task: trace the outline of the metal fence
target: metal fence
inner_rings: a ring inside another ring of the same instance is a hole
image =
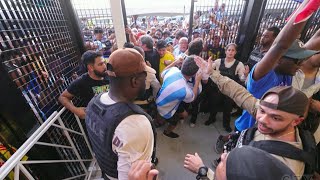
[[[301,39],[303,42],[307,42],[316,32],[320,27],[319,21],[320,19],[320,10],[318,10],[311,19],[307,25],[307,27],[304,31],[302,35]]]
[[[299,5],[300,3],[297,2],[292,0],[268,0],[264,11],[263,17],[260,23],[259,29],[257,35],[255,45],[259,45],[259,40],[264,30],[273,26],[275,26],[281,29],[283,28],[286,23],[286,20]]]
[[[102,1],[97,1],[93,3],[93,1],[83,0],[71,0],[72,4],[75,10],[80,22],[80,28],[82,31],[84,38],[85,41],[92,41],[94,38],[94,30],[97,26],[98,27],[102,28],[104,38],[106,38],[112,34],[113,32],[113,25],[110,6],[108,0]]]
[[[223,0],[219,1],[205,0],[200,0],[195,3],[194,20],[195,21],[194,26],[196,28],[200,28],[204,32],[202,37],[204,38],[206,42],[210,41],[214,35],[218,35],[222,38],[220,43],[224,48],[228,44],[236,41],[242,14],[244,9],[245,4],[245,0]],[[212,22],[216,20],[216,23]]]
[[[94,163],[93,154],[89,142],[87,138],[80,122],[79,118],[77,118],[77,124],[78,130],[70,129],[70,127],[67,127],[63,121],[64,118],[70,119],[63,115],[68,111],[64,108],[59,111],[60,112],[55,111],[29,138],[16,152],[0,169],[0,179],[13,179],[18,180],[22,177],[32,180],[37,179],[83,179],[91,179],[92,172],[88,171],[88,165]],[[38,146],[52,147],[60,149],[65,154],[69,157],[72,156],[72,159],[67,158],[59,159],[33,159],[28,161],[24,158],[33,147]],[[74,171],[75,173],[66,175],[59,171],[55,171],[55,177],[45,177],[41,176],[36,172],[32,171],[34,165],[39,165],[43,166],[52,167],[51,164],[68,164],[67,168],[71,171]],[[62,132],[66,138],[66,140],[62,142],[58,143],[52,143],[43,141],[42,137],[51,129]],[[85,141],[84,146],[79,147],[76,141],[75,135],[82,137]],[[87,149],[92,156],[87,156],[82,153],[84,149]],[[20,174],[20,170],[21,171],[23,175]],[[11,171],[14,170],[14,173]],[[12,172],[10,175],[10,171]]]
[[[54,110],[58,109],[57,97],[72,79],[70,78],[77,72],[77,64],[79,59],[79,55],[71,38],[66,21],[63,14],[58,0],[42,1],[13,0],[9,1],[0,1],[1,16],[0,23],[1,28],[0,33],[0,44],[1,62],[5,67],[9,75],[16,85],[21,91],[40,122],[43,122]]]
[[[57,99],[61,93],[77,76],[78,66],[78,62],[80,58],[80,53],[77,46],[74,42],[70,29],[69,22],[64,15],[62,1],[58,0],[35,0],[31,1],[27,0],[0,0],[0,59],[1,63],[10,78],[19,90],[40,124],[46,121],[53,112],[62,108]],[[80,155],[86,159],[92,158],[83,138],[75,133],[71,135],[76,147],[79,151]],[[59,144],[65,144],[67,138],[63,132],[53,128],[48,130],[46,136],[52,143]],[[77,131],[79,128],[78,124],[73,114],[69,112],[64,112],[61,116],[67,128]],[[69,163],[64,165],[68,168],[67,174],[74,176],[84,172],[83,168],[77,163]],[[61,159],[74,159],[75,154],[70,151],[57,148],[55,149]],[[31,166],[37,176],[44,178],[42,171],[46,166]],[[29,157],[29,159],[42,159],[41,154]],[[76,100],[76,104],[82,103]],[[49,170],[53,167],[47,167]]]

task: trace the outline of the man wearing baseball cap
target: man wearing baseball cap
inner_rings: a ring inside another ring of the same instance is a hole
[[[218,72],[214,71],[211,76],[211,78],[217,85],[222,93],[233,99],[237,105],[246,110],[256,119],[256,129],[253,133],[249,142],[269,141],[279,141],[284,142],[296,148],[305,150],[305,141],[303,143],[302,130],[296,127],[304,120],[304,114],[309,102],[307,96],[302,92],[290,86],[277,86],[270,89],[262,96],[261,100],[256,98],[243,87],[232,80],[219,74]],[[299,177],[303,176],[306,165],[303,161],[272,154],[278,159],[284,163]],[[237,143],[237,146],[247,145],[244,142],[248,134],[249,129],[242,131]],[[311,134],[311,137],[307,139],[313,143],[314,138]],[[319,143],[319,139],[317,139],[313,144]],[[307,152],[311,155],[314,152]],[[314,162],[310,162],[311,165]]]
[[[138,160],[145,160],[150,161],[155,159],[155,147],[156,133],[151,121],[151,117],[147,114],[138,106],[133,103],[137,96],[144,93],[145,89],[145,84],[147,72],[154,73],[154,71],[147,66],[142,56],[137,50],[130,48],[116,50],[111,55],[107,67],[107,72],[110,79],[110,88],[109,92],[100,94],[94,97],[90,102],[86,111],[86,124],[89,136],[95,156],[102,171],[108,177],[105,179],[128,179],[128,172],[132,163]]]
[[[301,62],[315,54],[319,51],[309,50],[304,48],[302,43],[296,39],[301,32],[305,24],[305,22],[294,24],[295,17],[299,11],[299,8],[286,25],[281,31],[275,40],[273,45],[270,49],[265,55],[260,62],[259,62],[253,67],[248,76],[247,85],[248,90],[253,96],[257,98],[261,98],[264,93],[271,88],[277,86],[290,86],[292,83],[292,76],[294,76],[299,68],[301,64]],[[240,117],[236,120],[235,125],[237,130],[241,131],[254,125],[255,119],[245,110]]]

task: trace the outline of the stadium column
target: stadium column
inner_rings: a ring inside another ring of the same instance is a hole
[[[122,6],[121,1],[117,0],[110,0],[110,6],[112,18],[114,28],[116,37],[116,39],[118,47],[122,47],[126,41],[125,29],[124,24],[123,14],[122,10]]]
[[[239,46],[238,51],[239,49],[240,55],[241,55],[240,60],[246,62],[251,51],[252,51],[260,24],[263,16],[267,1],[268,0],[263,0],[259,1],[255,0],[247,0],[245,5],[244,8],[245,8],[242,15],[240,25],[236,42]]]

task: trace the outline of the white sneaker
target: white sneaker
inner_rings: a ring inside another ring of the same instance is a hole
[[[195,127],[195,124],[194,123],[190,123],[190,127],[193,128]]]

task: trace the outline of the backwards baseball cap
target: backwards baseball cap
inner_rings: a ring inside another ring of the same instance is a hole
[[[271,155],[267,152],[250,146],[241,146],[243,147],[233,149],[229,154],[227,158],[226,169],[226,175],[228,180],[243,180],[241,179],[249,180],[264,179],[264,180],[287,179],[296,179],[296,177],[289,167]]]
[[[283,56],[293,59],[298,60],[300,60],[308,58],[315,54],[319,53],[319,51],[310,50],[303,48],[304,44],[299,40],[295,40],[287,51]]]
[[[260,103],[262,105],[272,109],[284,111],[289,113],[296,114],[300,116],[303,116],[305,112],[306,108],[308,104],[308,99],[306,95],[302,92],[301,91],[296,89],[291,86],[277,86],[268,90],[262,97]],[[277,94],[279,98],[279,100],[278,104],[270,103],[263,100],[267,95],[272,94],[272,93]]]
[[[136,50],[132,48],[126,48],[124,49],[119,49],[115,51],[110,55],[109,60],[107,64],[107,72],[109,76],[114,77],[126,77],[134,75],[143,72],[148,72],[154,74],[156,73],[155,70],[146,65],[146,64],[142,55]]]

